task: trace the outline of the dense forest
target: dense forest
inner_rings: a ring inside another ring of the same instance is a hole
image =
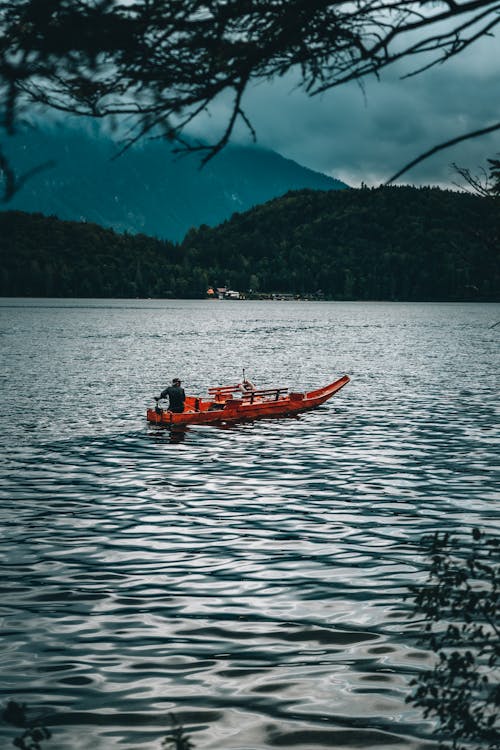
[[[500,300],[500,200],[433,188],[387,187],[383,188],[336,191],[299,190],[237,215],[215,228],[204,226],[190,231],[179,245],[141,235],[120,234],[93,224],[61,221],[53,217],[10,211],[0,213],[0,294],[5,296],[204,297],[209,286],[228,284],[234,289],[255,294],[277,291],[303,296],[321,291],[326,299],[345,300]]]

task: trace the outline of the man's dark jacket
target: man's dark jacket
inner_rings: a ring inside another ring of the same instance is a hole
[[[183,388],[179,386],[170,386],[164,389],[160,395],[160,398],[166,398],[168,395],[169,401],[169,410],[178,413],[183,412],[184,408],[185,392]]]

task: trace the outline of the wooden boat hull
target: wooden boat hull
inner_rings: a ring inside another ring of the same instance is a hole
[[[294,415],[316,408],[330,398],[349,382],[350,378],[346,375],[328,385],[318,389],[303,393],[291,393],[274,399],[257,397],[252,403],[249,399],[240,399],[228,398],[225,402],[217,404],[212,401],[206,401],[192,397],[186,397],[185,410],[181,413],[175,413],[157,408],[147,409],[147,420],[152,424],[168,426],[172,425],[211,424],[235,422],[246,420]]]

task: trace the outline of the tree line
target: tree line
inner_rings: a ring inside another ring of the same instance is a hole
[[[0,294],[6,296],[149,297],[204,298],[208,287],[228,284],[234,289],[252,294],[281,292],[307,296],[321,291],[326,299],[345,300],[457,301],[466,300],[498,301],[500,297],[500,274],[497,257],[500,244],[500,215],[498,199],[431,188],[387,187],[340,191],[295,191],[232,217],[214,229],[204,226],[190,230],[180,244],[141,235],[121,234],[94,224],[62,221],[54,217],[11,211],[0,213]]]

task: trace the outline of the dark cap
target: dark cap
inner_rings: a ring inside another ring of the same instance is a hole
[[[181,382],[179,378],[175,378],[172,380],[172,384],[177,385],[175,384],[180,384]]]

